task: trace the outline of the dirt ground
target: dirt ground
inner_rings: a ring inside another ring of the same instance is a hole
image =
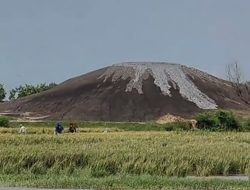
[[[0,104],[0,112],[4,112],[8,111],[14,114],[21,114],[27,119],[32,120],[36,120],[40,117],[46,117],[52,120],[62,120],[95,121],[131,121],[135,122],[154,121],[163,116],[168,114],[185,118],[191,118],[199,112],[204,111],[195,104],[189,101],[180,94],[180,90],[175,86],[174,80],[170,85],[171,96],[167,96],[162,93],[160,88],[155,85],[155,79],[150,75],[143,82],[142,90],[144,94],[139,94],[135,88],[130,92],[125,91],[130,79],[120,79],[114,82],[111,77],[104,81],[100,76],[108,69],[104,68],[81,76],[70,79],[55,87],[39,94]],[[216,102],[219,108],[225,109],[244,110],[250,110],[249,105],[245,102],[236,94],[235,90],[229,82],[217,78],[200,71],[186,67],[185,74],[201,92]],[[26,113],[36,113],[40,116],[25,116]],[[170,117],[166,120],[172,120]]]

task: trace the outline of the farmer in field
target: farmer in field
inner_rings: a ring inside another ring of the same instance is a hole
[[[62,124],[59,122],[57,122],[55,128],[55,132],[54,130],[55,134],[56,135],[61,134],[62,133],[64,129]]]
[[[25,127],[21,124],[18,126],[20,127],[19,130],[19,134],[26,134],[26,132],[27,132]]]
[[[68,124],[70,125],[69,130],[70,133],[76,133],[76,125],[73,123]]]

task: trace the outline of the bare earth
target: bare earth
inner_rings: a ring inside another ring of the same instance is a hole
[[[230,109],[242,111],[249,111],[249,104],[244,100],[249,98],[249,94],[243,93],[242,98],[238,95],[230,82],[215,77],[199,70],[181,65],[176,65],[164,63],[125,63],[108,67],[70,79],[47,91],[13,101],[0,104],[0,113],[24,117],[30,120],[41,120],[45,119],[52,120],[60,120],[64,119],[68,120],[87,121],[152,121],[168,114],[178,116],[185,118],[192,118],[195,114],[207,109],[213,109],[217,107],[224,109]]]

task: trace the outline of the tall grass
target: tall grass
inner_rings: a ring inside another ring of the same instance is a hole
[[[8,133],[0,134],[0,174],[16,175],[25,174],[48,175],[62,175],[87,174],[93,177],[101,177],[117,175],[141,175],[164,176],[181,176],[194,175],[198,176],[219,175],[250,175],[250,133],[244,133],[222,132],[218,133],[200,132],[113,132],[109,133],[89,133],[67,134],[56,136],[49,134],[40,134],[20,135]]]

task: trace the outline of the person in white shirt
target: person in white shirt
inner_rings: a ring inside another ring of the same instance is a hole
[[[27,132],[26,127],[24,127],[21,123],[20,125],[19,134],[26,134]]]

